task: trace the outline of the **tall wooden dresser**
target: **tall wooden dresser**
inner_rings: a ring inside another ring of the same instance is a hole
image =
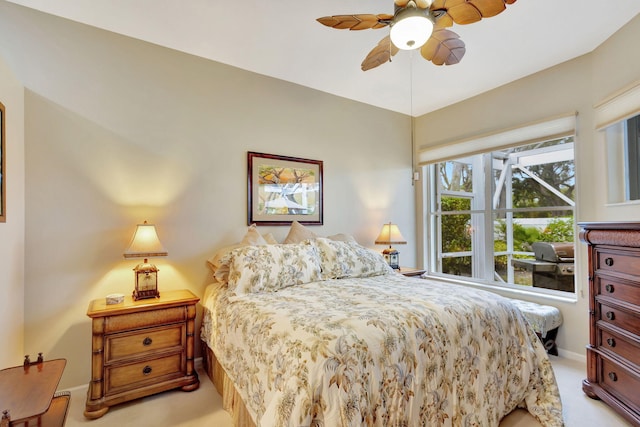
[[[590,340],[587,350],[587,377],[583,382],[583,390],[589,397],[601,399],[624,417],[635,425],[640,426],[640,222],[596,223],[580,223],[580,240],[589,245],[589,294]]]

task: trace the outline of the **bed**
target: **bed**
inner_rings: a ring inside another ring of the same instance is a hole
[[[239,246],[219,257],[215,272],[216,281],[207,287],[202,303],[204,308],[201,334],[207,371],[238,427],[291,426],[497,426],[502,418],[516,408],[525,408],[544,426],[563,426],[562,409],[557,385],[546,351],[519,311],[508,300],[492,293],[428,279],[406,277],[391,270],[380,255],[353,242],[316,238],[293,244]]]

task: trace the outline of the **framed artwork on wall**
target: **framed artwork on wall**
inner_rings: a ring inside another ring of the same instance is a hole
[[[6,222],[6,167],[5,138],[5,110],[4,105],[0,102],[0,222]]]
[[[307,225],[323,225],[323,161],[252,152],[248,152],[248,224],[269,225],[288,225],[295,221]]]

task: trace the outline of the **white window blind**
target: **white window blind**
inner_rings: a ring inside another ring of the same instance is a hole
[[[640,81],[639,81],[627,87],[608,97],[594,106],[595,116],[596,130],[601,130],[616,123],[640,114]]]
[[[441,162],[467,155],[471,155],[515,146],[555,139],[574,134],[576,125],[576,114],[572,113],[527,124],[520,126],[449,143],[432,146],[421,146],[418,155],[418,160],[421,165],[431,164],[437,162]]]

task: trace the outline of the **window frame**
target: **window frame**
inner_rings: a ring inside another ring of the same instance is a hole
[[[495,271],[495,259],[505,251],[495,252],[494,247],[494,219],[498,213],[503,213],[507,216],[517,212],[525,212],[528,208],[515,208],[509,204],[502,208],[495,209],[494,180],[493,153],[502,148],[490,147],[487,152],[453,158],[449,157],[445,160],[422,164],[422,175],[425,179],[423,195],[425,203],[425,236],[434,236],[430,239],[425,239],[425,265],[428,275],[493,288],[503,288],[528,293],[554,295],[559,297],[575,299],[579,287],[576,283],[572,292],[522,285],[514,283],[512,268],[508,268],[506,283]],[[481,224],[473,233],[471,246],[472,272],[470,277],[442,273],[442,259],[451,256],[467,255],[467,252],[456,254],[442,252],[441,222],[443,215],[468,214],[473,217],[479,215],[482,219],[471,220],[472,229]],[[446,190],[439,193],[440,178],[438,164],[450,160],[460,160],[464,158],[482,158],[481,173],[476,173],[478,164],[472,169],[474,190],[470,193]],[[457,197],[467,197],[471,199],[471,208],[467,211],[454,211],[444,213],[436,207],[441,201],[441,195],[449,195]],[[575,129],[562,135],[555,135],[545,140],[549,141],[569,137],[573,138],[571,149],[575,172]],[[576,213],[575,202],[571,201],[571,206],[530,208],[536,211],[571,210],[574,218]],[[506,254],[512,256],[520,252],[513,249],[513,239],[507,238]],[[510,186],[512,171],[510,167],[502,183]],[[510,147],[518,147],[528,145],[530,141],[511,144]],[[511,222],[507,221],[507,233],[513,235],[513,227],[508,227]],[[475,246],[480,246],[480,256],[474,256]],[[482,194],[477,196],[476,186],[482,186]],[[473,199],[483,198],[482,203],[474,203]],[[492,256],[483,256],[490,247]],[[577,237],[574,223],[574,245]],[[483,178],[476,181],[476,175]],[[483,203],[485,208],[478,209]],[[510,265],[511,256],[507,261]]]

